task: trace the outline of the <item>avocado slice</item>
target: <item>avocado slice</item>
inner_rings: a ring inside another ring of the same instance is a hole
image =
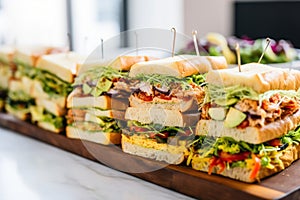
[[[229,106],[234,104],[237,103],[238,99],[234,98],[230,98],[232,99],[217,99],[216,98],[215,103],[221,106]]]
[[[224,126],[228,128],[232,128],[238,126],[240,124],[246,119],[247,115],[244,113],[232,107],[231,107],[228,112],[224,122]]]
[[[227,109],[226,109],[222,107],[211,107],[213,108],[209,108],[208,113],[211,118],[215,120],[219,120],[220,121],[225,119],[226,115]]]

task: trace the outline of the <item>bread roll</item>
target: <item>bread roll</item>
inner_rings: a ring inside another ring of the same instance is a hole
[[[259,93],[263,93],[270,90],[297,90],[300,86],[300,71],[296,70],[283,69],[271,67],[267,65],[254,63],[249,63],[251,64],[246,64],[241,66],[241,72],[239,72],[238,67],[234,68],[219,70],[215,70],[209,71],[206,77],[206,81],[210,84],[212,84],[226,87],[227,86],[237,85],[249,87],[253,89]]]
[[[219,56],[213,57],[202,56],[184,55],[176,56],[163,59],[146,62],[141,62],[136,64],[132,66],[129,75],[130,77],[134,77],[140,74],[157,74],[168,75],[177,77],[181,78],[189,76],[194,74],[205,73],[213,69],[220,69],[227,68],[227,63],[224,57]]]
[[[232,138],[238,141],[244,141],[253,144],[259,144],[270,140],[276,138],[280,137],[287,133],[288,131],[293,130],[299,125],[300,121],[300,109],[294,114],[286,117],[282,119],[277,120],[274,122],[268,124],[261,128],[253,127],[247,127],[243,129],[233,128],[229,128],[225,127],[223,121],[209,120],[200,120],[197,125],[196,130],[196,135],[203,135],[207,134],[208,136],[219,137],[223,137],[227,136]]]

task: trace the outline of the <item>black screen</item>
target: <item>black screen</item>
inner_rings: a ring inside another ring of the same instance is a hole
[[[234,35],[239,36],[237,37],[247,36],[254,39],[268,37],[272,38],[276,40],[283,39],[291,41],[295,47],[300,48],[300,1],[285,1],[247,2],[238,2],[238,1],[234,3]]]

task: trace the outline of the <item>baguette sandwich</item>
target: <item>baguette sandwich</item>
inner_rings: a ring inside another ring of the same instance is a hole
[[[12,78],[14,70],[14,65],[12,61],[13,61],[14,48],[9,46],[4,46],[0,47],[0,78],[1,76],[0,83],[0,111],[3,110],[6,98],[7,98],[8,88],[9,80]]]
[[[30,111],[32,118],[32,122],[37,123],[38,126],[47,130],[57,133],[62,132],[65,128],[66,100],[68,95],[72,90],[72,84],[74,81],[74,77],[77,72],[78,66],[82,64],[84,60],[83,57],[73,52],[69,52],[65,53],[60,53],[49,55],[44,55],[40,57],[37,61],[36,66],[36,71],[40,74],[31,80],[33,81],[31,92],[30,90],[30,96],[35,100],[35,105],[30,106]]]
[[[128,105],[128,99],[119,95],[114,97],[113,87],[121,80],[128,76],[128,72],[126,72],[134,63],[150,59],[146,56],[122,56],[117,58],[107,66],[103,66],[103,63],[99,65],[91,65],[82,67],[73,85],[74,89],[67,99],[67,106],[69,110],[67,116],[68,120],[67,121],[66,133],[69,138],[73,138],[86,140],[106,145],[111,144],[120,144],[121,136],[121,130],[116,119],[123,121],[124,119],[124,113]]]
[[[184,55],[136,64],[131,69],[129,75],[133,80],[137,80],[131,88],[132,92],[129,98],[130,107],[126,108],[125,119],[128,120],[127,127],[123,127],[122,144],[122,148],[124,152],[153,159],[166,162],[170,164],[180,164],[184,159],[184,155],[186,151],[186,142],[194,138],[194,128],[200,117],[198,109],[204,98],[204,91],[201,85],[205,80],[205,73],[212,69],[221,69],[228,66],[224,57],[207,57]]]
[[[236,68],[208,72],[206,79],[208,85],[204,102],[201,108],[201,118],[197,125],[196,132],[197,138],[191,146],[191,153],[188,160],[188,164],[191,162],[193,168],[197,170],[208,171],[209,174],[216,173],[235,179],[247,182],[254,182],[282,170],[288,166],[299,157],[300,130],[298,128],[300,121],[300,94],[298,90],[300,86],[300,72],[293,70],[274,68],[265,65],[254,63],[242,65],[242,73]]]
[[[14,76],[9,83],[9,88],[8,97],[5,106],[6,111],[20,119],[25,120],[30,120],[30,112],[29,107],[35,104],[34,99],[31,95],[31,92],[35,78],[39,77],[43,74],[40,70],[36,68],[37,60],[43,55],[52,54],[64,51],[64,49],[56,47],[32,46],[17,47],[13,57],[13,61],[16,66],[16,70]]]

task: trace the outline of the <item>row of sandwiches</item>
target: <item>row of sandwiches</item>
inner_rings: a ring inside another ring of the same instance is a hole
[[[242,72],[237,68],[228,69],[225,57],[217,57],[182,55],[160,59],[144,56],[121,56],[109,62],[89,64],[82,57],[71,52],[60,53],[60,49],[51,48],[33,56],[32,52],[23,52],[18,49],[9,52],[0,50],[0,73],[3,78],[0,82],[2,106],[9,113],[23,120],[29,120],[42,128],[58,133],[66,133],[67,137],[95,142],[104,145],[119,144],[124,152],[176,165],[185,164],[196,170],[218,174],[246,182],[254,182],[283,170],[300,157],[300,130],[298,126],[300,122],[300,71],[276,68],[256,63],[241,65]]]

